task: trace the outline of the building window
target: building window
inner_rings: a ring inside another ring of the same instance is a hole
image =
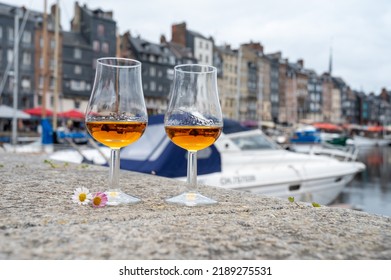
[[[10,27],[8,29],[8,41],[13,41],[14,39],[14,29]]]
[[[74,102],[74,107],[77,109],[81,108],[80,107],[80,101],[76,100]]]
[[[55,43],[54,39],[51,39],[50,43],[50,47],[51,49],[55,49]]]
[[[54,89],[55,81],[54,77],[50,77],[50,89]]]
[[[202,54],[200,54],[199,57],[199,61],[202,61],[203,59]]]
[[[43,88],[44,84],[44,78],[45,77],[41,76],[39,78],[39,88]]]
[[[0,27],[0,39],[1,39],[3,34],[3,30],[1,26]]]
[[[14,54],[12,49],[8,49],[7,52],[7,62],[10,63],[13,61],[13,54]]]
[[[40,57],[39,60],[39,65],[42,70],[44,65],[43,61],[43,57]]]
[[[85,81],[83,81],[71,80],[70,85],[71,90],[76,91],[84,91],[85,89],[85,85],[86,87]]]
[[[156,71],[155,67],[151,66],[149,69],[149,72],[150,76],[154,77],[156,75]]]
[[[108,54],[109,52],[109,44],[107,42],[103,42],[102,45],[102,52]]]
[[[1,48],[0,49],[0,64],[2,62],[3,52]],[[1,80],[1,79],[0,78],[0,80]]]
[[[205,43],[205,49],[208,50],[209,48],[209,43]]]
[[[199,48],[202,48],[203,46],[203,42],[201,40],[199,43]]]
[[[29,66],[30,64],[31,66],[31,54],[27,52],[23,52],[22,61],[23,65]]]
[[[205,56],[205,62],[208,63],[209,63],[209,56]]]
[[[172,80],[174,76],[174,70],[172,69],[167,69],[167,79]]]
[[[150,90],[152,91],[156,91],[156,83],[153,81],[151,81],[150,84]]]
[[[9,91],[12,91],[14,88],[14,77],[9,77],[9,82],[8,87]]]
[[[77,74],[81,74],[82,72],[82,67],[79,65],[75,65],[74,69],[74,73]]]
[[[24,31],[23,33],[22,42],[25,43],[30,44],[31,42],[31,37],[32,39],[31,32],[29,31]]]
[[[75,48],[74,51],[74,58],[77,59],[81,59],[82,57],[82,53],[81,49],[77,48]]]
[[[97,32],[99,36],[104,36],[104,25],[103,24],[99,24],[97,27]]]
[[[169,63],[172,65],[176,64],[175,63],[175,57],[174,56],[170,56],[169,59]]]
[[[55,64],[54,59],[50,59],[50,69],[53,70],[55,69]]]
[[[100,44],[99,41],[95,40],[93,42],[93,49],[95,52],[99,52],[100,48]]]

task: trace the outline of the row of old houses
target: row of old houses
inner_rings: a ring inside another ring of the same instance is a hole
[[[249,125],[258,125],[260,121],[288,124],[293,124],[302,121],[324,121],[336,123],[357,123],[362,124],[391,123],[391,92],[383,89],[379,95],[354,90],[340,77],[333,76],[331,66],[322,75],[313,70],[306,68],[302,59],[293,62],[283,56],[281,52],[265,53],[263,45],[259,42],[242,43],[236,50],[229,45],[217,46],[213,38],[188,29],[185,22],[171,25],[171,41],[162,35],[159,42],[151,42],[128,32],[117,34],[117,27],[112,12],[99,9],[92,10],[75,2],[70,31],[66,31],[59,27],[59,34],[56,38],[56,16],[60,17],[60,11],[53,5],[48,13],[27,10],[23,8],[0,4],[0,80],[5,81],[0,94],[0,104],[9,105],[13,103],[13,90],[15,85],[19,88],[18,105],[20,109],[41,106],[51,109],[56,105],[60,111],[76,108],[84,111],[93,85],[97,57],[117,56],[136,59],[142,62],[142,80],[147,109],[150,114],[165,112],[174,72],[173,67],[179,64],[196,63],[214,65],[218,70],[218,84],[221,104],[223,112],[226,117],[239,120]],[[19,46],[19,83],[15,83],[12,74],[12,64],[15,38],[17,34],[14,29],[16,12],[20,14],[19,23],[27,22],[23,31]]]

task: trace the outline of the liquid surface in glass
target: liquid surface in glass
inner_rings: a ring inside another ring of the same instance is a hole
[[[147,126],[147,122],[123,121],[87,121],[86,124],[88,130],[92,137],[97,141],[111,148],[119,148],[124,147],[131,144],[139,139],[142,135]]]
[[[165,129],[167,134],[171,141],[180,147],[185,149],[189,151],[196,151],[201,150],[213,144],[219,136],[223,127],[198,126],[166,126]]]

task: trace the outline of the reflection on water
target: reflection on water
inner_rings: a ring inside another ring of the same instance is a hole
[[[360,151],[357,160],[366,164],[367,169],[361,173],[356,175],[354,179],[350,184],[346,186],[343,192],[337,199],[337,203],[345,203],[369,213],[383,215],[391,217],[391,149],[390,145],[385,147],[360,147]]]

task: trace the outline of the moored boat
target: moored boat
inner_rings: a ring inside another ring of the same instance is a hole
[[[358,130],[356,130],[356,132],[353,137],[354,145],[357,146],[386,146],[391,144],[391,134],[387,134],[387,130],[386,127],[380,126],[363,126]]]
[[[354,135],[353,137],[354,145],[357,146],[386,146],[390,144],[391,144],[391,137],[381,137],[381,138],[361,136],[359,135]]]

